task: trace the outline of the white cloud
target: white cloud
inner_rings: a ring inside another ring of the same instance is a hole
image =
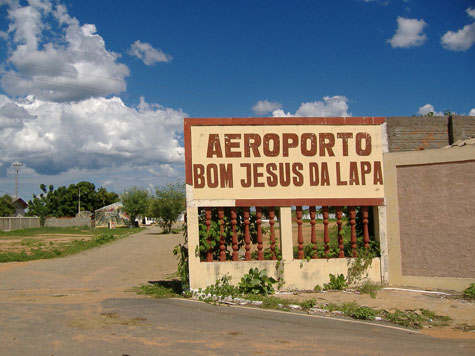
[[[469,49],[475,42],[475,22],[471,23],[473,24],[466,25],[461,29],[456,32],[449,31],[444,34],[441,39],[441,45],[445,48],[449,50],[456,51],[465,51]],[[466,11],[469,16],[475,19],[475,9],[469,8]]]
[[[411,19],[400,17],[397,18],[398,27],[394,35],[391,39],[387,39],[393,48],[408,48],[422,45],[426,41],[427,37],[423,32],[424,27],[427,25],[425,21],[421,19]]]
[[[7,40],[8,52],[7,64],[0,67],[0,84],[7,94],[15,96],[34,95],[39,99],[58,102],[83,100],[93,97],[101,97],[122,92],[126,89],[125,78],[130,74],[127,66],[117,61],[120,55],[106,49],[103,38],[97,34],[95,26],[91,24],[80,25],[77,19],[69,16],[65,7],[60,4],[54,5],[49,1],[34,0],[27,6],[18,6],[11,2],[8,11],[9,26],[7,33],[0,36]]]
[[[173,173],[170,164],[182,163],[184,159],[184,150],[180,142],[183,120],[185,113],[158,105],[146,103],[143,98],[136,108],[127,107],[119,97],[105,98],[92,98],[80,102],[62,103],[41,100],[31,96],[16,100],[0,95],[0,150],[2,154],[0,161],[8,165],[15,160],[20,160],[40,174],[55,174],[74,169],[95,169],[128,165],[137,167],[155,164],[169,176]]]
[[[165,53],[159,49],[158,50],[154,48],[148,43],[137,40],[131,46],[128,52],[129,54],[138,58],[142,60],[145,64],[149,66],[159,62],[163,62],[167,63],[171,61],[173,57]]]
[[[434,106],[430,104],[426,104],[418,109],[418,114],[423,116],[426,115],[431,112],[433,113],[433,116],[444,116],[444,113],[442,112],[437,112],[434,107]]]
[[[471,116],[475,116],[475,108],[472,108],[469,113],[468,115]]]
[[[259,100],[252,108],[253,112],[257,115],[264,115],[270,113],[274,111],[282,108],[282,104],[277,102],[273,102],[266,100]]]
[[[288,112],[286,113],[281,109],[276,110],[271,114],[275,117],[286,117],[290,116],[305,117],[346,117],[351,116],[351,113],[348,113],[348,105],[347,103],[348,99],[344,96],[332,96],[334,97],[324,96],[323,101],[319,101],[302,103],[294,115]]]

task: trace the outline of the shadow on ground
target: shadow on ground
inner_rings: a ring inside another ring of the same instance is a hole
[[[170,289],[175,293],[180,295],[183,291],[182,284],[180,280],[176,279],[172,279],[173,280],[147,281],[152,285],[162,287],[169,289]]]

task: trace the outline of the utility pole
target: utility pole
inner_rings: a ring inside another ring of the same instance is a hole
[[[80,187],[78,187],[78,215],[80,212]]]
[[[17,198],[19,197],[18,192],[18,188],[19,172],[21,168],[23,165],[23,163],[17,161],[12,163],[12,167],[15,169],[16,173],[16,182],[15,197]]]

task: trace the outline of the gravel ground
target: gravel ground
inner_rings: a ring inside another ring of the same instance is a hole
[[[5,298],[10,298],[40,296],[86,296],[106,294],[110,296],[111,291],[120,293],[135,286],[152,281],[171,278],[176,271],[176,258],[172,253],[173,248],[184,239],[181,234],[168,235],[160,234],[161,229],[157,227],[149,227],[138,233],[92,250],[86,251],[77,255],[55,259],[0,264],[0,301]]]

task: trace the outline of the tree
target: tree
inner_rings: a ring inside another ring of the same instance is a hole
[[[9,194],[6,194],[0,197],[0,216],[3,217],[7,217],[12,216],[15,212],[15,207],[13,203],[13,200]]]
[[[170,233],[173,225],[184,211],[185,209],[185,185],[178,182],[174,184],[169,184],[165,187],[161,189],[157,189],[156,192],[155,197],[152,198],[150,206],[150,216],[161,219],[161,226],[163,227]]]
[[[43,184],[39,185],[42,192],[39,196],[33,194],[33,199],[28,202],[29,206],[28,215],[41,217],[52,216],[58,217],[71,216],[75,216],[80,208],[82,210],[94,211],[104,206],[119,201],[119,196],[115,192],[107,192],[107,190],[101,187],[97,192],[94,184],[90,182],[84,181],[76,184],[72,184],[67,187],[63,186],[55,189],[53,185],[47,187]]]
[[[136,217],[145,215],[148,209],[149,201],[149,196],[148,192],[144,189],[136,187],[132,187],[125,191],[121,198],[123,206],[125,212],[129,215],[131,223],[131,227],[134,227]]]

